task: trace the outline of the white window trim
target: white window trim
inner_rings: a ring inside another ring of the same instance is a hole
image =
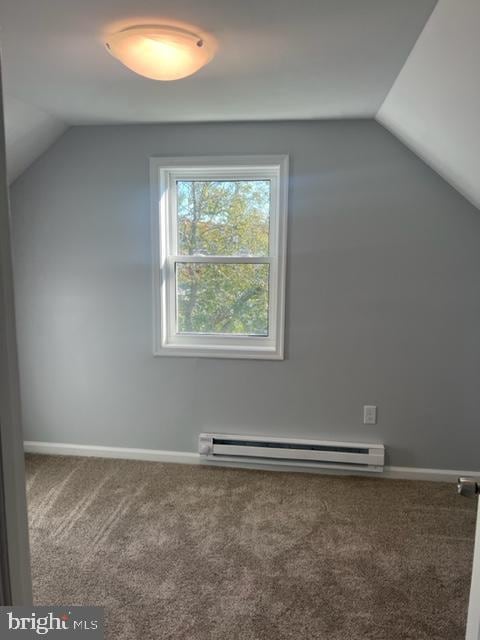
[[[185,157],[150,157],[152,245],[153,263],[153,355],[158,356],[270,359],[282,360],[284,356],[285,294],[288,185],[288,155],[270,155],[266,156],[207,156]],[[170,215],[170,208],[175,209],[176,190],[169,187],[179,178],[232,179],[271,179],[270,234],[270,255],[263,258],[211,256],[175,256],[174,260],[170,257],[176,242],[176,230],[170,220],[177,219]],[[175,319],[174,262],[184,262],[231,263],[266,263],[270,265],[269,336],[197,335],[175,334]]]

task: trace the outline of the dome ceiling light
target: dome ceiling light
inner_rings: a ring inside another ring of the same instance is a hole
[[[140,25],[126,28],[108,37],[106,43],[107,50],[127,67],[138,74],[151,79],[163,81],[171,81],[189,76],[196,72],[211,61],[216,51],[216,46],[212,37],[202,35],[177,27],[165,25]]]

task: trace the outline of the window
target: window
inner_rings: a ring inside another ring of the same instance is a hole
[[[154,354],[160,355],[278,359],[283,359],[285,266],[288,160],[286,156],[216,158],[151,158],[152,214],[154,245]]]

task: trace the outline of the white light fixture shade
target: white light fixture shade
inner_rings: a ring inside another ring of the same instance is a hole
[[[216,48],[214,40],[180,28],[166,25],[141,25],[127,28],[108,37],[106,44],[108,51],[130,69],[138,74],[154,80],[167,81],[175,80],[191,75],[207,64],[215,56]]]

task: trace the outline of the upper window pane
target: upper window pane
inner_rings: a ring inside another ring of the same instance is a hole
[[[270,190],[270,180],[177,180],[177,232],[178,254],[183,255],[265,256],[269,254]]]

